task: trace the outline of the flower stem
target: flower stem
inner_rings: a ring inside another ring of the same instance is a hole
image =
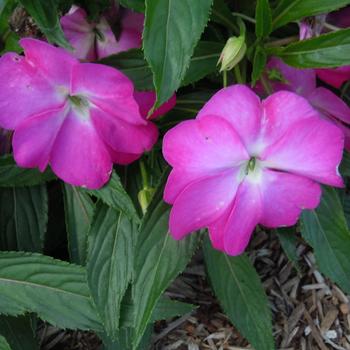
[[[143,188],[148,188],[149,186],[148,175],[143,161],[141,159],[139,163],[140,167],[141,175]]]
[[[295,35],[296,36],[285,37],[287,38],[280,39],[273,41],[270,42],[266,44],[266,47],[276,47],[281,46],[297,41],[299,41],[299,36]]]
[[[255,24],[256,23],[255,19],[244,14],[236,12],[232,12],[232,15],[239,17],[247,21]]]
[[[227,86],[227,71],[225,70],[223,70],[223,87],[226,88]]]
[[[234,72],[236,80],[237,83],[242,84],[245,82],[243,81],[239,66],[240,65],[236,65],[234,68]]]
[[[272,88],[269,81],[262,75],[260,79],[261,82],[264,88],[265,92],[269,95],[271,95],[273,93]]]

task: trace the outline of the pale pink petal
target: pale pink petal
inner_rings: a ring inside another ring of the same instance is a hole
[[[140,125],[145,125],[148,123],[141,117],[138,106],[133,96],[133,84],[130,79],[116,69],[101,64],[83,63],[74,67],[72,78],[72,83],[71,88],[72,94],[86,96],[90,102],[106,112],[115,116],[129,123]]]
[[[259,153],[265,149],[269,145],[273,144],[287,132],[291,127],[296,122],[310,118],[319,118],[319,114],[310,104],[306,99],[294,93],[286,91],[281,91],[276,93],[275,93],[263,101],[263,117],[261,123],[261,133],[260,137],[255,144],[255,153]]]
[[[302,209],[313,209],[318,206],[321,195],[321,189],[319,184],[307,178],[291,174],[264,169],[263,176],[260,185],[262,201],[262,216],[260,223],[265,226],[270,228],[282,226],[291,226],[296,224]]]
[[[97,189],[103,186],[109,179],[112,169],[112,163],[107,149],[95,130],[91,122],[79,115],[72,109],[67,116],[55,140],[51,154],[51,166],[55,174],[66,182],[76,186],[86,187],[90,189]]]
[[[254,229],[261,219],[262,211],[262,207],[260,190],[258,185],[246,180],[239,186],[231,212],[226,222],[222,237],[223,239],[224,250],[227,254],[235,256],[243,253],[249,242]],[[209,227],[209,231],[215,230],[215,224],[214,227]],[[213,235],[214,231],[210,234]]]
[[[67,39],[71,45],[74,49],[73,53],[76,58],[83,59],[92,60],[96,59],[95,48],[95,39],[94,26],[87,21],[87,14],[83,9],[75,7],[74,11],[70,11],[67,15],[63,16],[60,20],[62,28]]]
[[[65,112],[64,107],[40,114],[34,116],[25,120],[19,124],[14,133],[13,138],[13,147],[14,157],[18,165],[25,168],[31,168],[38,167],[42,172],[48,164],[50,159],[50,155],[54,142],[65,117]]]
[[[156,127],[153,123],[149,122],[145,125],[140,125],[130,124],[114,116],[109,114],[98,108],[92,107],[90,110],[92,121],[99,135],[113,150],[122,153],[127,153],[140,154],[151,149],[158,138],[158,131]]]
[[[308,97],[309,102],[323,114],[329,117],[334,117],[346,123],[350,124],[350,109],[346,103],[339,97],[329,90],[323,87],[319,87],[312,92]]]
[[[286,64],[281,60],[273,56],[269,61],[266,67],[267,75],[269,79],[274,91],[285,90],[291,91],[303,96],[304,96],[312,92],[316,87],[316,72],[312,69],[298,69],[290,66]],[[277,75],[282,79],[282,82],[277,79],[271,79]]]
[[[239,187],[238,175],[239,169],[231,169],[216,175],[199,180],[188,185],[178,196],[171,210],[169,222],[170,232],[175,239],[181,239],[186,235],[194,231],[207,226],[219,218],[224,213],[226,208],[230,205],[234,198],[238,185]]]
[[[204,116],[212,115],[221,117],[227,120],[236,131],[249,151],[250,144],[254,142],[259,132],[262,113],[261,105],[259,97],[249,88],[243,85],[234,85],[227,88],[222,89],[215,94],[203,107],[198,114],[197,118],[200,119]]]
[[[157,109],[147,118],[149,112],[153,106],[156,101],[156,93],[153,91],[134,91],[134,97],[138,104],[142,117],[152,120],[157,118],[165,114],[171,110],[176,104],[176,95],[174,94],[169,100],[164,103]]]
[[[14,53],[7,53],[0,58],[0,88],[1,92],[0,97],[0,127],[8,129],[15,129],[21,121],[33,115],[57,108],[63,105],[65,101],[65,96],[57,91],[54,85],[41,75],[41,67],[35,65],[29,64],[25,58]]]
[[[168,163],[175,167],[178,167],[184,170],[201,174],[224,169],[239,165],[245,160],[250,159],[239,137],[235,131],[227,121],[219,117],[211,116],[204,116],[200,119],[184,121],[166,133],[163,142],[163,154]]]
[[[97,58],[100,59],[111,55],[120,52],[119,47],[119,43],[118,43],[114,34],[110,26],[106,20],[106,19],[102,17],[100,21],[96,26],[97,30],[99,30],[101,33],[103,37],[101,38],[97,36],[96,35],[96,40]]]
[[[348,66],[344,66],[336,68],[331,68],[317,69],[316,71],[318,78],[322,80],[332,86],[336,88],[340,88],[343,83],[349,80],[350,80],[350,65]]]
[[[65,89],[69,88],[71,81],[72,68],[80,62],[75,58],[66,50],[59,48],[37,39],[26,38],[19,41],[24,50],[26,60],[31,65],[41,71],[40,74],[47,78],[47,79],[52,85],[65,87]]]
[[[342,150],[344,142],[344,136],[342,131],[329,121],[318,118],[309,118],[293,124],[291,127],[280,140],[266,149],[260,158],[264,160],[263,164],[270,168],[281,170],[304,176],[322,183],[334,186],[342,186],[343,182],[337,170],[339,164],[342,158]]]

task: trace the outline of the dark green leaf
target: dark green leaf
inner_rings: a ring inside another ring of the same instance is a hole
[[[273,28],[275,29],[287,23],[301,19],[304,17],[330,12],[350,4],[350,0],[336,0],[338,1],[330,0],[281,0],[273,12]]]
[[[68,245],[71,262],[82,265],[85,265],[87,252],[87,239],[94,211],[95,206],[90,196],[79,188],[64,183],[64,198],[65,216],[68,238]]]
[[[52,180],[56,179],[55,175],[49,169],[44,172],[43,173],[36,169],[27,169],[18,167],[10,155],[0,157],[0,187],[8,187],[17,186],[15,187],[24,186],[31,186],[43,183]]]
[[[157,94],[157,100],[156,107],[168,100],[180,85],[184,77],[195,47],[205,27],[209,17],[212,0],[146,0],[146,17],[143,35],[143,43],[145,56],[150,65],[153,72],[154,82]]]
[[[225,0],[214,0],[211,17],[211,21],[215,22],[222,25],[231,30],[236,34],[239,34],[239,31],[238,26],[235,25],[236,21],[235,17],[234,17],[229,8],[225,2]]]
[[[265,38],[271,33],[272,27],[272,18],[271,9],[269,4],[269,0],[257,0],[256,11],[255,17],[256,21],[255,31],[256,35],[259,39]]]
[[[43,248],[43,243],[47,225],[48,217],[48,202],[46,186],[40,185],[41,186],[5,188],[0,189],[0,245],[2,250],[21,250],[35,252],[41,252]]]
[[[324,34],[314,38],[293,43],[283,48],[272,48],[268,50],[268,53],[280,57],[288,64],[300,68],[311,68],[332,67],[336,67],[350,64],[350,29],[346,29]]]
[[[119,0],[119,1],[122,6],[130,8],[138,12],[144,12],[145,10],[145,0]]]
[[[301,273],[301,270],[298,262],[299,258],[298,254],[297,253],[297,248],[298,240],[296,234],[295,229],[291,228],[280,228],[276,230],[276,232],[282,247],[289,260],[290,260],[299,273]]]
[[[12,350],[38,350],[39,348],[38,342],[35,338],[35,334],[33,329],[31,320],[30,316],[21,316],[17,317],[7,316],[0,316],[0,334],[4,336],[10,345]]]
[[[71,48],[65,37],[60,24],[58,14],[58,10],[57,8],[58,2],[54,0],[19,0],[19,1],[34,19],[43,33],[44,33],[48,41],[69,49]]]
[[[8,343],[4,337],[0,335],[0,350],[11,350],[11,349]]]
[[[163,296],[159,300],[153,312],[151,319],[153,321],[163,320],[167,320],[178,316],[182,316],[195,310],[197,306],[190,304],[172,300],[167,297]]]
[[[81,189],[84,191],[102,200],[105,204],[123,212],[127,216],[132,219],[139,220],[134,206],[132,201],[121,183],[119,176],[113,171],[112,175],[108,183],[103,187],[98,190],[89,190]]]
[[[255,51],[253,62],[252,79],[252,85],[254,86],[256,82],[260,77],[264,70],[267,61],[267,57],[266,52],[264,48],[258,45]]]
[[[89,234],[89,246],[87,264],[87,269],[88,281],[94,301],[103,323],[108,336],[115,339],[118,334],[121,303],[132,276],[133,266],[133,244],[135,228],[133,224],[123,213],[105,205],[102,202],[97,205],[96,213]]]
[[[223,43],[212,42],[200,41],[195,49],[194,53],[190,61],[190,65],[180,86],[185,86],[189,84],[193,83],[203,78],[207,75],[216,71],[217,71],[217,63],[224,45]]]
[[[184,240],[176,241],[170,236],[168,229],[169,207],[162,200],[163,186],[160,186],[151,203],[143,220],[138,238],[135,256],[136,260],[135,273],[136,278],[134,290],[135,316],[135,344],[137,345],[151,319],[153,312],[158,301],[164,291],[175,277],[184,269],[196,249],[199,236],[195,234],[191,235]]]
[[[350,176],[350,156],[349,152],[345,151],[343,155],[343,156],[339,169],[342,176]]]
[[[244,335],[254,348],[261,350],[271,350],[275,348],[272,334],[271,313],[268,306],[268,301],[258,275],[248,258],[244,255],[234,257],[230,257],[212,248],[210,241],[207,237],[204,246],[204,256],[210,280],[215,293],[226,314],[237,328]]]
[[[328,187],[323,187],[323,195],[319,207],[314,210],[308,210],[303,212],[301,217],[302,229],[302,235],[307,242],[313,247],[317,263],[321,272],[323,273],[347,292],[350,293],[350,266],[349,262],[350,240],[350,235],[342,207],[339,198],[335,189]]]
[[[86,270],[79,266],[56,260],[44,255],[19,252],[0,252],[0,313],[15,316],[28,312],[37,313],[40,318],[58,327],[65,328],[102,331],[102,327],[92,303],[86,280]]]

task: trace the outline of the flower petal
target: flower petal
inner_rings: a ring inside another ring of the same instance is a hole
[[[344,140],[344,136],[341,130],[329,121],[318,118],[309,118],[295,123],[291,127],[280,140],[265,150],[261,157],[265,166],[271,168],[285,171],[304,176],[322,183],[334,186],[342,186],[343,182],[337,170],[339,164],[342,158]]]
[[[0,127],[7,129],[15,129],[21,121],[35,114],[39,114],[51,110],[58,108],[64,104],[65,97],[57,92],[55,88],[47,79],[42,76],[41,67],[28,63],[25,58],[14,53],[7,53],[0,58]]]
[[[107,113],[115,116],[129,123],[137,125],[145,125],[148,123],[141,117],[138,106],[133,96],[133,84],[124,74],[113,68],[101,64],[83,63],[74,67],[72,79],[72,85],[71,89],[73,94],[86,96],[89,101]]]
[[[230,205],[234,198],[239,183],[237,175],[240,169],[231,169],[219,174],[202,179],[187,186],[178,196],[171,210],[169,224],[170,232],[175,239],[181,239],[187,234],[199,229],[207,226],[219,218],[224,213],[226,208]]]
[[[249,88],[243,85],[235,85],[222,89],[215,94],[204,106],[200,111],[197,117],[199,120],[204,116],[212,115],[221,117],[227,120],[236,131],[241,138],[245,146],[249,149],[251,144],[256,138],[260,129],[260,122],[262,115],[261,103],[259,97]]]
[[[44,171],[50,160],[50,155],[54,142],[65,117],[65,113],[64,108],[60,108],[36,115],[23,121],[16,129],[13,136],[13,143],[14,157],[18,165],[22,167],[29,168],[37,167],[42,171]]]
[[[344,66],[336,68],[331,68],[317,69],[316,71],[318,78],[322,80],[332,86],[336,88],[340,88],[342,84],[350,79],[350,65],[346,66]]]
[[[312,92],[308,97],[309,102],[323,114],[330,117],[334,117],[346,123],[350,124],[350,109],[346,103],[339,97],[329,90],[323,87],[319,87]]]
[[[103,186],[109,179],[112,169],[112,163],[108,152],[103,142],[96,132],[91,122],[83,119],[72,110],[68,114],[56,138],[51,154],[51,166],[55,174],[66,182],[76,186],[86,187],[90,189],[97,189]]]
[[[260,185],[262,200],[262,205],[263,211],[260,223],[267,227],[290,226],[296,224],[302,209],[313,209],[318,206],[321,195],[321,189],[319,184],[307,178],[291,174],[264,169],[263,176]]]

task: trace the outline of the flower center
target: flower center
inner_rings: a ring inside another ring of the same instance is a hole
[[[68,101],[70,102],[70,106],[71,108],[80,119],[84,120],[88,120],[90,116],[89,109],[89,101],[85,97],[78,95],[68,95]]]
[[[255,157],[251,157],[248,162],[246,168],[246,175],[250,174],[249,173],[249,172],[253,172],[255,168],[256,164],[256,159]]]
[[[103,41],[105,40],[105,37],[103,33],[96,27],[93,30],[93,31],[95,34],[98,40]]]

